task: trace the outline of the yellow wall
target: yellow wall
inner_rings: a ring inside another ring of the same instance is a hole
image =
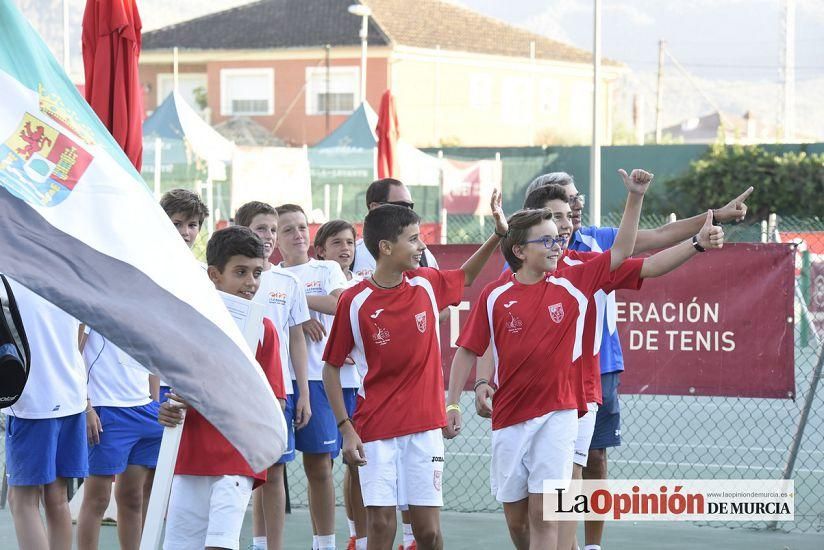
[[[469,146],[516,146],[549,143],[586,143],[590,141],[592,72],[590,66],[488,56],[397,47],[390,57],[390,79],[398,110],[401,135],[419,146],[436,146],[441,143]],[[603,87],[603,104],[602,143],[610,142],[611,96],[622,68],[605,67],[604,82],[614,82]]]

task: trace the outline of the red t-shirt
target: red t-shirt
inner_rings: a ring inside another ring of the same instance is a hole
[[[195,409],[187,409],[175,470],[176,475],[216,476],[227,475],[244,475],[254,479],[254,488],[266,482],[266,471],[255,473],[242,456],[222,434]],[[256,358],[268,380],[276,397],[285,400],[285,391],[279,352],[279,339],[273,324],[268,318],[263,318],[263,337],[258,343]]]
[[[387,439],[443,427],[446,423],[444,389],[439,339],[439,311],[449,305],[458,305],[462,296],[465,278],[463,270],[437,270],[429,268],[421,268],[405,273],[403,282],[394,289],[382,289],[365,280],[346,290],[339,297],[335,318],[323,357],[324,362],[340,368],[349,354],[358,366],[363,382],[358,394],[358,400],[353,420],[355,428],[363,442]]]
[[[600,374],[599,352],[603,335],[604,319],[606,308],[607,294],[618,289],[640,289],[643,281],[640,275],[644,260],[632,258],[625,261],[611,273],[610,280],[602,289],[597,291],[590,300],[585,319],[583,342],[583,352],[581,356],[576,362],[582,376],[583,390],[583,398],[586,403],[596,402],[600,405],[603,401]],[[583,252],[571,250],[566,250],[558,265],[558,272],[562,272],[570,267],[585,262],[591,261],[602,254],[598,252]]]
[[[582,409],[582,374],[574,363],[583,353],[583,336],[586,313],[591,296],[610,281],[610,251],[590,261],[549,275],[544,280],[530,286],[519,283],[513,273],[490,284],[484,290],[471,312],[457,344],[479,356],[483,354],[488,345],[492,346],[495,369],[494,380],[498,387],[494,397],[492,428],[496,430],[542,416],[554,410]]]

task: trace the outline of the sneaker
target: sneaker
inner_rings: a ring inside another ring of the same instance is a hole
[[[346,550],[355,550],[356,548],[356,538],[355,536],[351,536],[346,547]]]

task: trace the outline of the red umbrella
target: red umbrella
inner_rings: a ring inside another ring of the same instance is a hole
[[[139,171],[142,159],[142,123],[143,119],[142,88],[139,80],[138,61],[141,44],[141,21],[135,0],[87,0],[83,21],[82,48],[85,72],[85,98]]]
[[[376,130],[378,141],[378,156],[377,161],[379,178],[397,177],[398,173],[397,143],[399,136],[398,122],[394,99],[390,90],[386,90],[382,96],[379,111],[379,118]]]

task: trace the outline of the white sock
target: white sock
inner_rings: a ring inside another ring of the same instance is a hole
[[[267,536],[262,536],[260,537],[253,537],[253,546],[254,550],[267,550]]]
[[[347,521],[349,529],[350,537],[354,537],[356,534],[354,521],[352,520],[347,519]]]
[[[335,534],[330,535],[318,536],[317,537],[318,550],[335,550],[336,541],[335,540]]]
[[[355,544],[355,549],[358,550],[367,550],[367,537],[362,537],[364,538],[356,539]]]
[[[318,536],[314,535],[313,534],[312,541],[312,550],[317,550],[319,549]]]
[[[601,550],[601,546],[599,545],[586,545],[584,549],[585,550]]]
[[[413,533],[411,524],[403,523],[403,543],[404,547],[411,545],[415,541]]]

